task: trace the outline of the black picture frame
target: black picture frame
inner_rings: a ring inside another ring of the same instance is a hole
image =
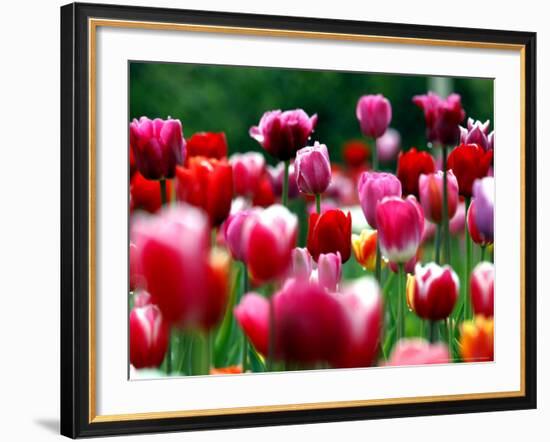
[[[61,434],[72,438],[90,436],[278,425],[477,412],[536,408],[536,246],[537,240],[536,223],[536,33],[526,32],[338,20],[140,7],[75,3],[61,7],[61,340]],[[90,422],[89,371],[89,257],[90,247],[88,234],[90,190],[88,176],[89,161],[87,148],[89,135],[88,22],[89,17],[111,19],[169,23],[179,23],[264,29],[275,29],[327,33],[339,33],[472,42],[524,45],[525,117],[525,190],[525,221],[524,288],[525,292],[524,395],[513,397],[349,407],[223,415],[102,422]]]

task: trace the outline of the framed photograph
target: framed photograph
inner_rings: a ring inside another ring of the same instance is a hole
[[[228,428],[536,408],[536,37],[535,33],[72,3],[61,8],[61,434],[72,437]]]

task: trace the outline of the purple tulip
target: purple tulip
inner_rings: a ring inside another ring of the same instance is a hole
[[[451,94],[445,99],[443,99],[433,92],[429,92],[425,95],[418,95],[413,97],[413,102],[424,111],[428,140],[433,142],[437,141],[445,145],[454,145],[459,140],[460,134],[459,124],[465,119],[465,113],[462,107],[460,95],[455,93]]]
[[[284,176],[284,162],[280,162],[275,166],[267,166],[267,171],[272,187],[273,191],[276,196],[281,197],[282,193],[283,182]],[[296,177],[294,165],[290,163],[289,170],[289,180],[288,195],[289,199],[296,198],[299,194]]]
[[[396,159],[401,147],[401,137],[398,131],[392,128],[388,128],[384,134],[380,137],[376,139],[377,154],[380,161],[385,163],[393,161]]]
[[[308,146],[301,149],[297,152],[295,164],[296,176],[296,180],[299,190],[306,194],[314,195],[323,193],[329,186],[331,179],[331,168],[328,150],[326,145],[315,142],[313,146]]]
[[[360,124],[361,130],[365,136],[369,136],[374,138],[378,138],[384,134],[390,124],[392,117],[392,110],[390,102],[381,94],[375,95],[363,95],[358,101],[356,109],[356,115]]]
[[[338,251],[335,253],[320,254],[318,260],[318,283],[330,291],[336,291],[342,276],[342,262],[340,253]]]
[[[494,132],[489,133],[489,128],[490,122],[488,119],[485,123],[481,123],[481,121],[475,121],[471,118],[468,118],[467,127],[465,128],[461,126],[459,127],[460,131],[460,144],[477,144],[485,150],[493,149],[489,140],[489,134],[492,140],[494,136]]]
[[[309,117],[305,111],[300,109],[286,111],[276,110],[265,112],[258,125],[250,128],[249,133],[264,149],[274,157],[280,160],[285,161],[293,158],[298,150],[306,146],[308,139],[315,128],[317,121],[317,114]]]
[[[138,170],[145,178],[153,180],[174,178],[176,165],[180,165],[184,162],[186,151],[186,143],[183,137],[181,121],[174,119],[163,120],[159,118],[152,120],[144,116],[138,120],[134,119],[130,124],[130,143],[134,156]]]
[[[483,177],[485,178],[475,180],[473,187],[473,195],[476,202],[475,221],[478,231],[491,242],[493,241],[494,233],[494,177]]]
[[[300,280],[309,281],[313,268],[313,260],[307,248],[294,248],[292,251],[292,273],[293,277]]]
[[[389,173],[381,172],[372,172],[368,171],[361,174],[358,183],[358,191],[361,207],[369,225],[375,229],[377,228],[376,215],[377,204],[385,197],[392,196],[401,197],[402,191],[401,182],[396,176]]]

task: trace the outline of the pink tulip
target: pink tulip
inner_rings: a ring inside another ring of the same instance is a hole
[[[317,121],[317,114],[310,117],[301,109],[296,109],[283,112],[280,110],[269,111],[263,114],[258,126],[251,127],[249,134],[253,138],[269,153],[274,157],[282,161],[285,161],[293,158],[298,150],[306,146],[308,139],[315,128]]]
[[[284,162],[280,162],[275,166],[267,166],[267,170],[268,176],[272,186],[274,194],[280,198],[282,194],[283,181],[284,177]],[[288,195],[289,199],[295,198],[299,195],[299,191],[296,178],[295,168],[293,162],[289,166],[289,170]]]
[[[283,276],[291,264],[292,250],[296,245],[298,222],[296,215],[292,214],[286,207],[279,205],[272,205],[249,216],[243,228],[243,244],[245,261],[254,280],[264,282]]]
[[[318,258],[318,264],[317,275],[319,284],[330,291],[336,291],[342,276],[342,262],[340,252],[332,253],[320,254]]]
[[[309,281],[313,270],[313,259],[310,254],[307,248],[294,248],[292,251],[292,268],[291,273],[294,278],[305,281]]]
[[[358,101],[356,108],[356,116],[359,121],[362,133],[366,136],[377,138],[383,135],[387,129],[392,119],[392,109],[390,103],[383,95],[379,94],[377,95],[363,95]]]
[[[465,205],[464,201],[459,201],[456,211],[454,215],[449,222],[449,230],[452,235],[458,235],[464,233],[466,215],[465,210]]]
[[[313,146],[307,146],[297,151],[295,164],[297,185],[301,192],[311,195],[321,194],[327,190],[331,180],[331,169],[328,151],[326,145],[315,142]]]
[[[470,291],[473,308],[476,315],[479,314],[488,317],[493,317],[494,311],[494,265],[489,262],[479,262],[473,270],[470,279]]]
[[[425,265],[418,264],[416,265],[414,277],[409,278],[407,282],[407,301],[411,309],[421,318],[435,321],[444,319],[450,315],[456,303],[459,292],[459,281],[458,277],[452,268],[447,265],[442,267],[437,264],[432,262]]]
[[[381,162],[388,163],[396,159],[401,147],[401,137],[398,131],[392,128],[388,128],[383,135],[376,139],[376,145],[378,157]]]
[[[401,339],[396,345],[386,365],[389,366],[409,366],[429,364],[435,364],[448,363],[450,359],[448,348],[443,344],[439,343],[431,344],[422,339],[416,338],[410,339]]]
[[[344,341],[339,344],[339,351],[331,363],[334,367],[362,367],[371,366],[376,360],[380,343],[383,320],[383,306],[379,287],[375,280],[369,277],[363,277],[356,280],[350,285],[344,288],[343,292],[334,295],[340,302],[345,314],[346,335]]]
[[[443,171],[438,172],[426,175],[422,173],[419,178],[419,187],[420,201],[426,218],[435,223],[441,223],[443,216]],[[448,219],[452,218],[456,211],[458,203],[458,183],[452,171],[451,169],[447,173],[447,187]]]
[[[376,230],[377,225],[376,220],[376,209],[379,202],[385,197],[391,196],[400,197],[402,190],[400,181],[396,176],[389,173],[381,172],[363,172],[360,177],[358,183],[358,191],[361,207],[369,225]]]
[[[239,325],[252,343],[257,351],[265,356],[268,354],[269,338],[269,301],[261,295],[254,293],[249,293],[244,295],[239,304],[234,309],[234,315]]]
[[[136,307],[144,307],[148,305],[152,304],[151,297],[151,295],[146,291],[139,291],[134,294],[133,299],[133,306]]]
[[[235,260],[244,262],[245,256],[245,251],[243,247],[243,227],[247,218],[254,210],[241,210],[229,216],[222,226],[223,235],[225,243]]]
[[[265,160],[262,154],[255,152],[248,152],[244,153],[235,153],[228,159],[233,169],[233,176],[234,190],[237,195],[248,196],[254,195],[259,185],[265,169]]]
[[[390,261],[398,263],[405,263],[415,256],[420,243],[424,226],[424,219],[421,208],[414,197],[410,196],[406,200],[396,197],[385,197],[382,201],[378,203],[376,211],[376,220],[379,236],[380,247],[383,255]]]
[[[143,279],[142,271],[140,267],[139,256],[139,252],[135,243],[130,242],[129,249],[129,287],[131,291],[137,290],[145,287],[145,282]]]
[[[494,137],[494,132],[489,133],[489,129],[490,121],[488,120],[483,123],[479,120],[475,121],[471,118],[468,118],[466,128],[460,126],[460,144],[477,144],[485,150],[492,149],[492,141]],[[491,140],[489,140],[489,136],[491,136]]]
[[[163,120],[158,118],[153,120],[142,116],[139,120],[135,119],[130,123],[130,142],[138,170],[145,178],[154,180],[174,178],[176,165],[180,165],[184,162],[186,150],[186,143],[183,137],[181,121],[174,119]]]
[[[163,320],[162,314],[159,308],[154,305],[146,305],[142,307],[134,307],[130,313],[129,322],[130,346],[130,362],[135,368],[156,367],[160,366],[164,358],[168,343],[168,329],[167,325]]]

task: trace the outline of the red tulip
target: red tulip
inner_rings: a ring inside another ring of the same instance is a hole
[[[478,314],[473,320],[463,322],[461,328],[460,346],[459,346],[462,359],[466,362],[493,361],[494,357],[494,323],[493,318],[486,318]]]
[[[264,175],[265,165],[265,160],[262,154],[255,152],[247,152],[242,154],[238,153],[234,154],[230,157],[229,161],[233,169],[234,189],[237,195],[247,196],[254,195],[256,192]]]
[[[173,178],[175,174],[175,169],[177,165],[183,164],[186,150],[186,144],[182,132],[182,126],[180,121],[176,119],[163,120],[159,118],[152,120],[146,117],[141,117],[139,121],[135,118],[130,125],[130,145],[133,150],[137,168],[144,177],[148,179],[166,179]]]
[[[198,322],[201,329],[206,330],[211,330],[223,319],[229,295],[229,289],[228,284],[230,273],[230,259],[228,254],[218,249],[214,249],[211,253],[207,264],[206,281],[206,289],[202,301],[203,304]]]
[[[447,265],[442,267],[437,264],[432,262],[423,266],[419,264],[416,265],[414,276],[409,276],[407,280],[407,301],[410,307],[419,317],[433,321],[442,320],[449,316],[455,305],[459,292],[459,281],[458,277],[451,267]]]
[[[484,151],[480,146],[473,144],[462,144],[451,151],[447,161],[447,167],[452,170],[458,181],[459,187],[459,193],[465,197],[471,197],[473,184],[476,179],[486,177],[493,158],[493,150]]]
[[[221,159],[226,157],[228,148],[225,132],[213,133],[215,132],[200,132],[194,134],[187,142],[187,151],[188,157],[200,156],[203,157],[217,159]]]
[[[297,236],[298,218],[285,207],[280,205],[273,205],[265,209],[253,213],[246,219],[243,232],[243,242],[244,258],[253,279],[259,282],[265,282],[283,276],[290,266],[292,251],[295,246]]]
[[[443,208],[443,171],[437,171],[439,172],[426,175],[421,173],[419,180],[419,188],[420,200],[426,218],[433,222],[438,223],[442,222]],[[447,174],[447,205],[448,219],[452,218],[457,210],[458,200],[458,183],[451,169]]]
[[[470,294],[473,307],[475,314],[479,314],[488,317],[493,317],[494,311],[494,265],[489,262],[479,262],[473,270],[470,279]]]
[[[156,180],[149,180],[145,178],[137,170],[132,177],[130,183],[131,206],[131,210],[144,210],[151,213],[157,212],[160,208],[162,204],[161,199],[160,182]],[[171,195],[172,189],[171,181],[167,180],[166,183],[167,195]]]
[[[377,204],[376,217],[378,232],[378,239],[383,256],[392,262],[399,263],[405,263],[415,256],[419,247],[424,227],[424,219],[421,208],[413,196],[409,196],[406,200],[396,197],[387,197]]]
[[[274,157],[282,161],[288,160],[294,157],[298,149],[303,148],[306,144],[317,123],[317,114],[310,117],[301,109],[296,109],[282,112],[281,110],[267,111],[262,117],[258,126],[251,127],[249,133],[252,138],[256,139],[263,148]]]
[[[261,178],[254,194],[252,197],[252,206],[262,207],[266,208],[274,204],[276,200],[272,184],[270,178],[264,174]]]
[[[364,142],[360,140],[353,140],[344,144],[343,149],[343,157],[346,164],[349,168],[358,168],[367,166],[370,155],[370,149],[368,145]]]
[[[201,157],[191,157],[188,162],[188,167],[177,167],[176,172],[176,194],[179,201],[186,202],[203,209],[208,214],[210,221],[213,226],[218,226],[228,217],[231,207],[231,203],[233,195],[233,181],[231,165],[225,160],[208,159]]]
[[[316,262],[321,253],[334,253],[339,252],[343,263],[349,259],[351,254],[351,215],[348,211],[347,215],[339,209],[332,209],[320,214],[314,213],[309,215],[309,224],[307,242],[307,248]]]
[[[168,329],[167,325],[163,320],[161,311],[156,305],[147,305],[142,307],[134,307],[130,313],[129,322],[130,346],[130,362],[135,368],[156,367],[160,366],[164,358],[168,343]]]
[[[143,288],[146,286],[140,266],[139,252],[136,244],[130,241],[129,250],[129,287],[132,292],[138,289]]]
[[[434,173],[436,169],[435,161],[429,153],[424,151],[419,151],[414,147],[406,152],[400,152],[398,157],[397,172],[397,176],[401,182],[404,195],[414,194],[418,199],[419,193],[419,178],[421,174],[427,174]]]
[[[410,366],[419,365],[448,363],[450,359],[448,348],[443,344],[439,343],[431,344],[424,340],[417,338],[411,339],[401,339],[396,345],[386,365],[389,366],[402,366],[406,365]]]

